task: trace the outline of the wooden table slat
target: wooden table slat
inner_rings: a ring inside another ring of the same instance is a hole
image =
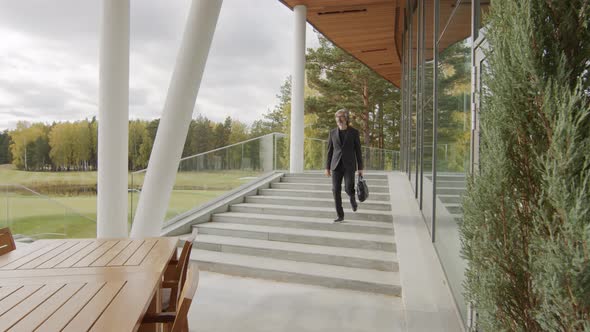
[[[64,286],[64,284],[49,284],[42,287],[17,305],[13,307],[2,315],[2,319],[0,319],[0,331],[5,331],[18,322],[24,317],[35,310],[37,307],[49,298]]]
[[[56,311],[35,330],[37,331],[61,331],[84,306],[105,286],[106,282],[90,282],[92,283],[87,283],[63,305]]]
[[[147,239],[138,249],[124,264],[126,266],[140,265],[141,263],[154,247],[157,243],[158,241],[155,239]]]
[[[128,246],[134,241],[130,240],[123,240],[121,241],[120,241],[114,246],[105,253],[98,259],[93,262],[90,266],[100,267],[104,267],[105,266],[113,259],[118,255]]]
[[[146,275],[140,275],[136,278],[130,279],[97,321],[91,330],[99,332],[104,331],[132,331],[140,327],[141,318],[148,308],[151,300],[159,285],[159,275],[155,274],[156,278],[150,277]],[[138,317],[134,321],[132,317]],[[159,312],[162,308],[157,308]],[[141,303],[145,305],[137,305]]]
[[[17,250],[12,251],[3,255],[0,255],[0,268],[7,264],[19,258],[30,254],[36,251],[41,250],[45,247],[53,244],[49,243],[35,243],[22,247],[18,247]]]
[[[112,260],[106,265],[109,266],[123,266],[128,259],[138,250],[138,248],[142,246],[145,241],[146,240],[133,240],[131,244],[127,247]]]
[[[0,303],[0,317],[9,310],[21,302],[40,289],[44,285],[25,285],[10,295],[3,299]]]
[[[23,286],[18,285],[16,286],[4,286],[0,287],[0,301],[1,301],[6,297],[10,295],[22,287]]]
[[[18,267],[18,269],[30,269],[35,268],[65,251],[78,244],[80,242],[66,242],[65,244],[58,247],[34,259],[23,265]]]
[[[148,257],[146,257],[142,264],[166,267],[169,260],[174,255],[177,248],[178,240],[172,240],[172,241],[168,238],[164,238],[157,241],[158,242]]]
[[[77,243],[77,244],[49,260],[38,266],[37,268],[42,269],[52,268],[59,264],[74,254],[82,250],[91,245],[95,241],[81,241]]]
[[[99,248],[106,243],[105,242],[99,241],[95,241],[88,246],[81,250],[77,252],[72,254],[72,255],[55,266],[57,268],[67,268],[71,267],[79,261]]]
[[[61,332],[76,332],[89,330],[119,292],[127,282],[125,281],[109,281],[78,313]]]
[[[112,240],[114,241],[109,241],[105,242],[102,246],[98,248],[91,253],[86,256],[73,265],[73,267],[87,267],[89,266],[112,248],[117,245],[120,241],[116,241]]]
[[[29,314],[10,329],[11,332],[29,332],[34,330],[59,309],[86,284],[78,282],[79,283],[69,283],[55,293],[37,308],[35,309],[34,314]]]
[[[49,244],[50,245],[43,246],[38,250],[36,250],[28,254],[18,258],[1,267],[0,269],[5,270],[10,270],[15,269],[37,258],[38,257],[43,255],[67,243],[63,241],[57,241]]]

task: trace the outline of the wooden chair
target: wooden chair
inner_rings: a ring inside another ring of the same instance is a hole
[[[16,249],[16,245],[15,244],[14,239],[9,228],[0,228],[0,255],[2,255],[12,251]]]
[[[197,289],[199,280],[199,272],[196,263],[191,263],[188,267],[188,271],[186,277],[186,281],[180,295],[180,299],[177,304],[177,310],[174,312],[150,313],[146,314],[142,320],[141,325],[163,323],[166,331],[177,332],[188,332],[188,312]]]
[[[179,292],[183,289],[190,260],[190,254],[192,249],[194,237],[186,240],[178,260],[174,259],[171,260],[165,272],[163,281],[161,287],[164,291],[162,293],[162,307],[167,311],[175,311],[177,301],[179,298]]]

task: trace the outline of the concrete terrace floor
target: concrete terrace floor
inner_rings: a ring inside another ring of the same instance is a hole
[[[323,287],[230,276],[201,270],[199,288],[189,313],[190,331],[232,332],[260,332],[355,331],[363,332],[398,331],[464,331],[457,311],[417,204],[407,178],[399,172],[389,173],[390,193],[402,291],[402,297],[398,297]]]
[[[397,297],[314,286],[229,276],[212,272],[202,271],[200,275],[199,288],[189,313],[189,321],[190,331],[228,332],[238,331],[275,332],[323,331],[355,332],[378,331],[405,331],[405,323],[402,299]]]

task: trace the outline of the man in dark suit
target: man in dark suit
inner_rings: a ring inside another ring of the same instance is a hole
[[[341,109],[335,113],[335,119],[338,127],[330,131],[328,142],[328,149],[325,174],[332,177],[332,189],[337,215],[335,222],[341,222],[344,218],[344,214],[341,195],[342,183],[343,177],[345,184],[345,192],[348,194],[353,211],[356,211],[358,207],[355,197],[355,173],[357,169],[360,177],[363,173],[363,160],[361,152],[360,138],[358,130],[349,126],[349,112],[345,109]]]

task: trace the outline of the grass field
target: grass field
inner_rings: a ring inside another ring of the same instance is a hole
[[[96,195],[92,194],[78,195],[45,195],[48,197],[40,197],[21,190],[12,190],[8,186],[0,190],[0,227],[9,226],[15,234],[34,235],[40,238],[63,237],[73,238],[96,237]],[[172,193],[166,219],[170,218],[209,201],[249,181],[260,174],[253,172],[227,171],[223,172],[194,172],[178,173],[175,187],[184,188],[191,188],[191,190],[175,189]],[[96,185],[96,172],[28,172],[16,170],[12,166],[2,165],[0,169],[0,184],[20,184],[28,187],[53,185],[57,186],[80,185]],[[137,207],[140,193],[134,192],[128,195],[129,216],[128,220],[130,223],[132,211]],[[136,174],[133,181],[135,185],[143,183],[143,174]]]
[[[28,187],[38,185],[86,185],[91,186],[97,184],[97,172],[32,172],[17,170],[11,165],[0,165],[0,184],[20,184]],[[175,186],[185,187],[188,186],[214,190],[221,190],[234,188],[245,182],[243,178],[259,176],[260,173],[252,171],[232,171],[183,172],[179,172],[176,177]],[[130,186],[132,181],[135,186],[143,184],[145,172],[138,173],[129,173],[128,180]]]

